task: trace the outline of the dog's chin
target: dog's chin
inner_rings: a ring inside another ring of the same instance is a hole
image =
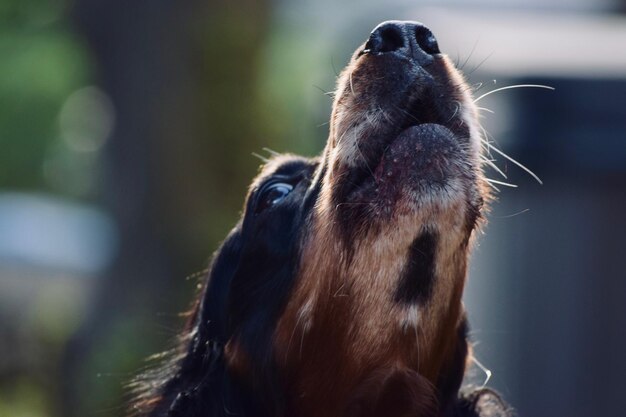
[[[465,174],[468,170],[467,158],[457,138],[449,128],[440,124],[424,123],[406,128],[388,143],[377,163],[355,188],[346,197],[347,204],[369,204],[376,214],[393,214],[399,211],[416,210],[428,204],[447,202],[463,188],[463,183],[471,180]]]

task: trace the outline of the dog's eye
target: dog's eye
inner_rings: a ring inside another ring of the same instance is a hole
[[[293,189],[293,187],[291,184],[280,182],[275,182],[277,183],[272,183],[262,188],[261,193],[259,197],[256,212],[260,212],[266,209],[271,206],[276,204],[283,200]]]

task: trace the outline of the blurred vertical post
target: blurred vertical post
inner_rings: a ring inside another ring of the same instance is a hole
[[[141,358],[162,348],[164,338],[174,339],[174,329],[164,331],[156,326],[167,320],[156,313],[174,314],[184,308],[180,301],[196,286],[184,277],[201,268],[210,251],[233,223],[241,206],[245,188],[257,165],[248,155],[262,146],[263,128],[257,117],[256,66],[266,27],[267,1],[175,2],[152,0],[77,0],[72,13],[77,31],[84,36],[93,55],[101,88],[109,95],[115,108],[116,125],[105,149],[105,173],[102,183],[102,201],[116,219],[120,236],[119,252],[112,268],[102,280],[93,305],[82,327],[69,344],[62,368],[62,416],[81,416],[105,410],[108,415],[124,414],[122,386],[142,364]]]

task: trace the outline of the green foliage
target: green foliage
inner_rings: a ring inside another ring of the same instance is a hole
[[[319,34],[305,33],[301,28],[280,24],[268,28],[268,3],[251,1],[234,7],[211,5],[210,10],[174,27],[191,33],[166,38],[174,43],[146,56],[155,61],[172,80],[152,96],[138,97],[135,106],[148,105],[148,124],[123,127],[141,137],[153,178],[155,195],[149,200],[161,245],[167,240],[166,251],[185,272],[197,270],[238,218],[246,189],[261,162],[250,155],[266,146],[277,151],[314,155],[322,148],[327,134],[326,122],[332,98],[322,90],[333,90],[335,73],[330,51],[333,42],[319,42]],[[0,0],[0,190],[43,191],[84,199],[95,195],[102,148],[116,116],[108,97],[93,85],[91,56],[64,16],[66,3],[52,0]],[[144,365],[143,358],[164,348],[173,337],[179,323],[165,333],[149,326],[162,321],[134,294],[132,308],[99,312],[107,326],[89,330],[86,342],[92,347],[80,360],[73,379],[66,375],[62,355],[71,336],[82,325],[90,307],[78,301],[92,302],[97,296],[64,281],[57,289],[43,291],[22,324],[32,337],[27,343],[39,350],[37,362],[0,382],[0,416],[62,416],[60,378],[72,390],[76,415],[96,414],[121,415],[124,407],[124,385]],[[166,312],[183,310],[190,299],[188,287],[180,276],[168,298]],[[153,70],[144,61],[133,61],[122,54],[114,57],[141,74]],[[160,38],[152,32],[142,34],[152,41]],[[117,35],[116,28],[109,26],[109,36]],[[143,287],[128,285],[129,293]],[[154,88],[148,82],[138,88]],[[143,259],[129,259],[136,262],[151,262]],[[158,97],[155,103],[149,103],[150,97]],[[127,40],[117,40],[116,48]],[[133,147],[132,139],[124,144]]]
[[[47,400],[46,395],[41,385],[29,378],[22,378],[12,381],[11,385],[2,386],[3,390],[0,393],[0,416],[23,417],[45,417],[50,415],[48,411],[50,407]]]
[[[25,191],[65,191],[49,181],[46,168],[54,154],[60,152],[68,153],[67,146],[60,138],[59,114],[68,97],[76,90],[89,82],[90,67],[85,48],[71,31],[63,15],[66,6],[64,2],[52,0],[2,0],[0,4],[0,191],[12,190]],[[41,301],[33,304],[38,306],[25,317],[19,317],[19,334],[23,334],[26,351],[19,357],[31,359],[15,369],[16,374],[0,375],[9,379],[0,379],[0,416],[23,417],[45,417],[56,414],[58,383],[51,382],[56,376],[63,346],[72,331],[76,329],[78,318],[76,307],[80,304],[71,298],[74,293],[71,288],[64,287],[55,293],[40,293]],[[80,160],[77,154],[71,161]]]
[[[283,24],[275,24],[264,47],[259,74],[259,84],[262,116],[270,126],[272,145],[277,147],[277,151],[313,155],[319,153],[324,144],[328,134],[327,121],[331,106],[335,74],[333,67],[331,48],[332,42],[320,42],[320,34],[308,32],[300,27]],[[343,63],[334,64],[342,68]]]
[[[4,1],[0,5],[0,112],[0,188],[21,189],[48,189],[44,174],[44,164],[59,135],[58,116],[64,102],[72,92],[87,82],[89,65],[83,47],[69,31],[64,21],[57,20],[60,10],[58,3],[47,1]]]

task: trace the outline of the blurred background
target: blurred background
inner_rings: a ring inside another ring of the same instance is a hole
[[[313,155],[322,149],[326,136],[334,78],[377,22],[388,19],[413,19],[425,22],[439,39],[439,44],[463,70],[479,95],[506,85],[537,83],[553,86],[556,90],[517,89],[499,92],[480,100],[483,122],[493,141],[541,177],[543,185],[497,154],[493,155],[516,189],[502,188],[474,254],[466,296],[477,357],[493,374],[489,384],[502,392],[523,417],[621,415],[626,381],[626,149],[626,0],[529,0],[387,1],[274,0],[213,1],[109,0],[0,0],[0,417],[121,416],[127,399],[122,385],[147,364],[144,357],[170,347],[198,280],[211,254],[238,217],[248,183],[260,164],[251,154],[264,148]],[[474,381],[482,382],[484,375],[474,368]]]

